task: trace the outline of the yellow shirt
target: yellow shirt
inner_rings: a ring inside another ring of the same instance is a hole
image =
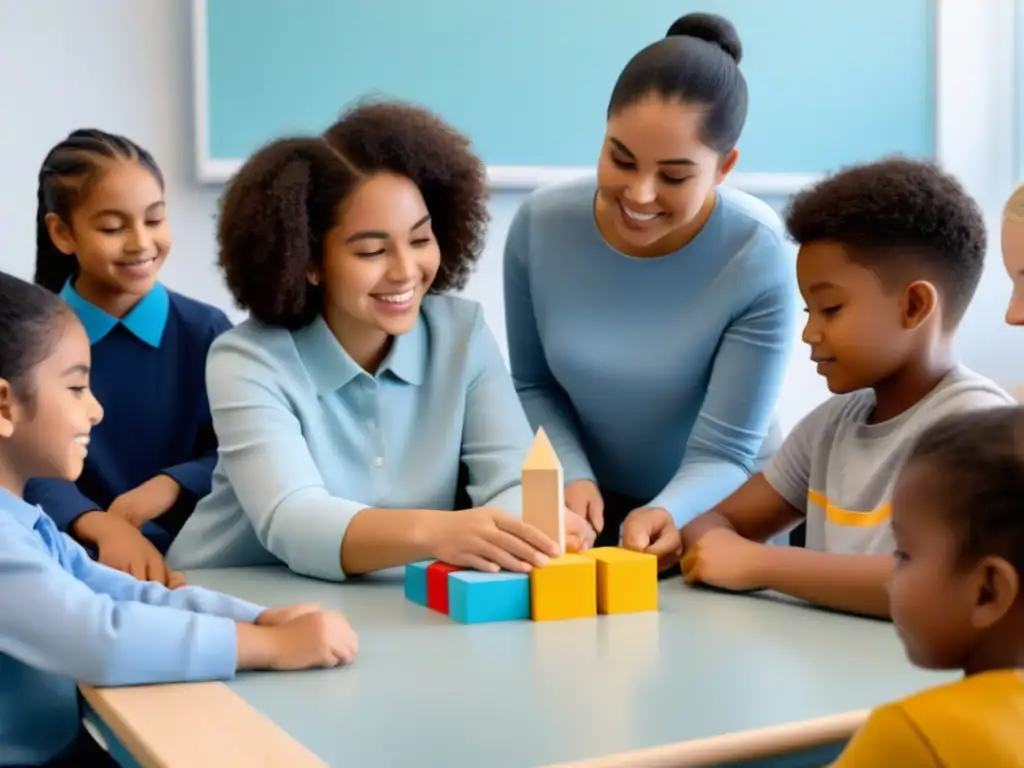
[[[876,709],[852,740],[831,768],[879,768],[886,766],[905,768],[1024,768],[1024,674],[1018,671],[1000,670],[981,674],[921,692],[906,699]]]

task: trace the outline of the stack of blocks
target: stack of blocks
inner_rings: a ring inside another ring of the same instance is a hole
[[[509,572],[489,573],[463,569],[436,560],[407,565],[405,572],[405,595],[409,600],[444,614],[461,623],[525,620],[543,621],[592,617],[598,615],[658,610],[657,561],[654,556],[613,547],[601,547],[579,554],[566,554],[526,574]]]
[[[508,572],[488,573],[464,569],[435,560],[412,564],[405,568],[405,595],[409,600],[445,614],[462,623],[525,620],[543,621],[592,617],[598,614],[614,614],[658,610],[657,557],[614,547],[601,547],[578,554],[567,554],[550,560],[546,566],[533,568],[529,574]],[[565,539],[562,468],[548,439],[541,428],[523,467],[523,519],[549,535],[564,551]]]

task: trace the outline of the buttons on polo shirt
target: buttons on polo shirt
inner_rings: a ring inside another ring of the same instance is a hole
[[[379,467],[383,466],[384,462],[384,458],[382,456],[378,456],[374,458],[373,463],[375,467]]]

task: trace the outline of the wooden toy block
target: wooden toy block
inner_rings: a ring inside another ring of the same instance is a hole
[[[462,569],[460,567],[440,562],[433,562],[427,568],[427,606],[431,609],[447,615],[449,611],[449,584],[448,575]]]
[[[463,623],[477,623],[522,620],[529,620],[531,616],[530,603],[530,575],[509,572],[489,573],[465,570],[451,573],[448,577],[449,614],[453,620]]]
[[[427,594],[427,567],[434,561],[424,561],[409,564],[405,567],[404,578],[404,592],[407,599],[425,607],[428,605]]]
[[[557,543],[561,551],[565,551],[565,530],[563,469],[554,449],[543,428],[539,428],[529,452],[522,466],[522,519],[540,530]]]
[[[597,616],[596,559],[570,553],[557,558],[552,558],[546,566],[533,568],[530,574],[531,590],[531,616],[534,621],[543,621],[590,617]]]
[[[657,556],[633,551],[618,547],[599,547],[588,551],[583,554],[596,562],[597,609],[600,614],[615,614],[652,611],[658,611],[658,579]]]

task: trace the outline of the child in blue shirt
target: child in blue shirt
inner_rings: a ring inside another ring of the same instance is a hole
[[[61,529],[96,551],[99,561],[144,579],[173,583],[162,556],[200,498],[208,494],[217,451],[206,392],[204,370],[209,345],[231,324],[221,311],[168,290],[156,280],[172,244],[166,215],[161,172],[149,153],[128,139],[96,130],[76,130],[49,152],[39,173],[36,283],[60,294],[80,318],[92,345],[94,390],[108,413],[94,433],[89,458],[77,483],[48,480],[29,483],[26,500],[43,506]]]
[[[191,586],[173,590],[152,582],[144,582],[91,560],[83,548],[58,530],[49,516],[22,498],[28,477],[50,477],[74,481],[82,471],[93,429],[104,414],[90,390],[91,347],[84,327],[58,296],[0,272],[0,634],[0,766],[77,766],[103,764],[104,754],[80,730],[76,680],[99,687],[230,678],[243,668],[294,669],[336,665],[350,661],[358,648],[355,635],[342,615],[309,604],[270,609]]]

